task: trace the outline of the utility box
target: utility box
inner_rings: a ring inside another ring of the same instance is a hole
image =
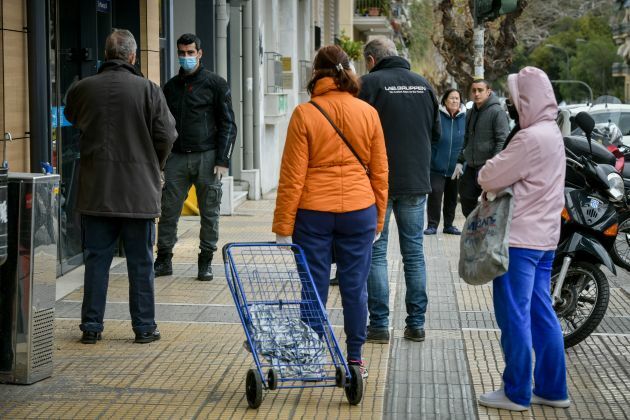
[[[59,175],[21,173],[8,173],[8,186],[7,213],[8,218],[7,241],[8,245],[6,262],[0,267],[0,382],[8,383],[29,384],[51,376],[53,370],[54,312],[56,286],[59,202]]]

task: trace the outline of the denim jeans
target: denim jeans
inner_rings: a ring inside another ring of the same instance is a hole
[[[399,242],[402,256],[406,286],[406,294],[405,298],[407,314],[406,325],[412,328],[424,328],[425,314],[428,302],[426,291],[426,271],[423,247],[424,215],[426,199],[426,195],[405,195],[389,197],[384,227],[380,238],[373,245],[372,259],[370,271],[368,278],[368,305],[370,321],[368,326],[372,329],[387,329],[389,325],[389,296],[387,252],[390,215],[393,211],[397,224],[399,233]]]
[[[554,252],[510,247],[508,272],[493,280],[493,299],[496,319],[501,331],[501,345],[505,361],[503,376],[505,394],[513,402],[526,406],[530,404],[532,392],[532,348],[535,354],[535,365],[533,373],[535,387],[533,393],[543,398],[553,400],[567,399],[567,386],[563,334],[558,320],[553,308],[550,293],[550,281]]]
[[[173,153],[169,156],[165,169],[165,183],[162,193],[161,214],[158,226],[158,252],[171,252],[177,240],[177,227],[182,208],[191,185],[195,185],[201,221],[200,238],[200,250],[215,253],[219,234],[219,221],[222,190],[221,183],[214,173],[216,150],[210,150],[205,152]]]
[[[129,281],[129,304],[132,328],[136,334],[151,332],[156,328],[155,317],[153,255],[153,247],[155,236],[155,226],[154,219],[140,219],[89,216],[83,215],[83,234],[85,267],[84,282],[84,293],[81,314],[80,330],[102,332],[109,278],[109,272],[118,238],[122,239],[126,256]]]

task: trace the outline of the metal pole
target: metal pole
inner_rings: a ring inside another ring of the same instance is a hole
[[[242,33],[243,39],[243,126],[243,169],[254,169],[253,139],[253,115],[252,92],[253,88],[252,67],[252,5],[251,1],[246,1],[243,6],[243,29]]]
[[[241,0],[230,0],[230,18],[229,31],[230,53],[230,70],[229,81],[232,94],[234,115],[237,128],[236,144],[235,145],[231,163],[231,174],[236,179],[241,179],[241,171],[243,167],[242,143],[243,135],[242,112],[242,40],[241,35],[242,31],[241,8]]]
[[[260,99],[260,69],[262,54],[260,43],[259,8],[258,0],[251,0],[252,6],[252,24],[253,28],[252,33],[252,63],[253,73],[252,71],[253,85],[252,101],[253,109],[253,157],[254,169],[261,169],[260,154],[260,143],[261,139],[260,132],[260,107],[262,102]]]
[[[474,79],[484,79],[484,40],[485,30],[484,26],[481,24],[475,26],[473,34],[474,56]]]
[[[227,35],[228,17],[226,0],[217,0],[216,5],[216,45],[215,66],[217,74],[227,80],[228,79],[227,60]]]
[[[51,146],[49,138],[49,114],[50,98],[48,78],[49,70],[47,54],[49,49],[47,32],[48,13],[47,6],[48,2],[33,0],[27,0],[27,5],[28,56],[29,110],[30,154],[30,172],[42,172],[41,162],[51,163]]]
[[[586,83],[582,81],[576,80],[551,80],[552,83],[556,83],[561,84],[571,83],[580,84],[584,86],[588,89],[590,97],[590,104],[593,104],[593,93],[591,87]]]

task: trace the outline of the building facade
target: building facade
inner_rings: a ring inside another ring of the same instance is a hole
[[[58,274],[62,274],[82,263],[81,234],[81,219],[74,211],[78,173],[80,167],[79,132],[63,118],[66,91],[74,81],[93,75],[104,60],[104,42],[113,28],[129,29],[134,35],[139,45],[138,65],[144,76],[161,86],[178,72],[175,40],[183,33],[194,32],[202,39],[203,65],[226,78],[230,84],[239,132],[230,175],[224,184],[223,214],[230,214],[240,199],[258,199],[276,187],[287,125],[293,108],[299,103],[308,100],[306,86],[311,74],[311,62],[319,46],[337,42],[342,29],[348,36],[365,41],[376,35],[396,36],[404,2],[378,0],[5,0],[0,0],[2,31],[0,35],[0,71],[2,75],[0,86],[0,124],[6,148],[4,159],[12,172],[40,172],[47,163],[60,175],[59,244]]]

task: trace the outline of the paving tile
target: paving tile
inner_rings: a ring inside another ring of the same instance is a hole
[[[174,275],[157,278],[155,282],[157,318],[163,339],[146,345],[134,345],[128,311],[128,284],[125,261],[112,268],[103,340],[92,346],[79,344],[79,323],[82,289],[73,292],[56,303],[54,376],[29,386],[0,385],[0,418],[162,418],[273,419],[357,418],[374,419],[618,419],[627,418],[630,405],[630,296],[616,285],[620,276],[630,276],[622,270],[617,278],[611,279],[611,296],[608,311],[596,333],[566,352],[570,394],[574,404],[566,410],[535,406],[523,413],[513,413],[477,406],[476,399],[479,394],[500,387],[503,362],[493,310],[491,285],[475,287],[463,283],[456,274],[460,238],[441,234],[424,239],[429,305],[426,322],[426,340],[418,344],[404,339],[405,306],[404,301],[405,281],[395,222],[391,226],[388,259],[392,337],[389,345],[365,344],[364,353],[370,372],[362,405],[354,407],[347,404],[343,391],[337,388],[280,389],[267,392],[259,410],[248,410],[244,392],[245,373],[254,365],[251,356],[241,348],[244,334],[230,293],[220,255],[213,260],[214,282],[195,281],[199,226],[198,217],[182,217],[179,228],[179,240],[175,248]],[[243,203],[235,216],[221,218],[221,248],[226,242],[268,241],[275,239],[270,230],[274,200]],[[338,287],[331,287],[327,307],[339,341],[344,348],[343,317]],[[462,225],[460,213],[455,224]]]

